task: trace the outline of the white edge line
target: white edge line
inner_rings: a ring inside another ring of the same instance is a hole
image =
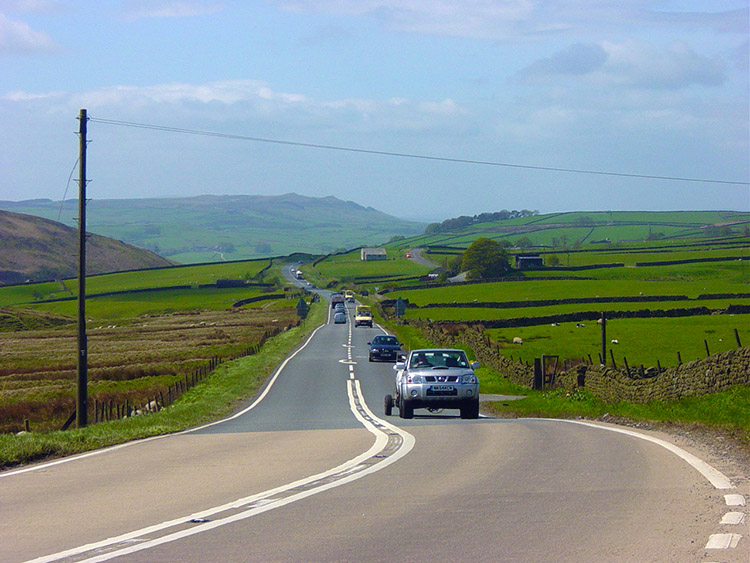
[[[36,471],[106,453],[119,449],[136,445],[163,438],[190,433],[217,425],[234,419],[253,409],[268,393],[286,364],[307,346],[315,335],[324,325],[320,325],[309,336],[305,343],[284,360],[277,369],[262,392],[250,406],[226,418],[197,427],[181,431],[131,441],[121,444],[67,457],[50,462],[21,469],[0,473],[0,479],[25,473]]]
[[[563,419],[536,419],[539,420],[545,420],[565,422],[620,433],[648,441],[656,444],[670,451],[685,461],[700,473],[717,489],[731,489],[735,488],[729,479],[722,473],[709,464],[677,446],[666,441],[633,431],[621,428],[610,427],[588,422]]]
[[[254,516],[348,483],[385,468],[408,454],[415,444],[415,438],[407,432],[375,416],[363,400],[361,402],[362,409],[389,430],[402,436],[403,442],[402,447],[389,457],[358,472],[294,495],[256,507],[222,519],[202,524],[149,541],[79,561],[79,563],[98,563],[181,539]],[[334,468],[316,475],[261,493],[185,517],[176,519],[109,539],[32,560],[26,563],[48,563],[72,556],[80,555],[93,550],[136,538],[196,519],[202,518],[270,496],[354,468],[381,451],[388,439],[385,433],[361,415],[356,407],[352,390],[352,385],[348,383],[347,388],[351,411],[363,426],[375,436],[375,442],[366,452]],[[359,397],[361,393],[359,381],[353,381]]]

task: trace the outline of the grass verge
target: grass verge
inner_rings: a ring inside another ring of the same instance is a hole
[[[682,428],[713,435],[719,435],[734,440],[746,455],[750,457],[750,386],[735,386],[723,392],[697,397],[687,397],[677,401],[655,401],[643,404],[625,402],[605,403],[584,389],[535,391],[520,389],[498,374],[493,374],[485,384],[481,376],[483,393],[524,394],[525,398],[513,401],[487,402],[483,404],[483,413],[504,418],[538,417],[545,418],[581,418],[605,420],[624,424],[643,423],[666,429]]]
[[[181,397],[172,405],[157,413],[93,425],[86,428],[44,433],[0,434],[0,470],[43,460],[75,454],[148,437],[176,432],[217,420],[236,411],[238,407],[256,394],[281,361],[300,345],[309,334],[326,319],[327,309],[324,303],[313,305],[304,323],[267,341],[263,347],[261,353],[222,364],[206,379]]]

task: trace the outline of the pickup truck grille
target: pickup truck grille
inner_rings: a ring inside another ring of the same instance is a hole
[[[429,375],[424,377],[425,382],[430,383],[455,383],[459,381],[458,376],[437,376]]]

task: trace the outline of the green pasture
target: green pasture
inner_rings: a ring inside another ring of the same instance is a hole
[[[322,278],[348,279],[366,276],[384,276],[397,275],[412,276],[423,275],[430,272],[432,268],[422,266],[404,257],[402,253],[396,250],[387,249],[387,260],[361,261],[359,251],[337,256],[332,256],[318,263],[315,267]],[[301,269],[306,272],[306,266]]]
[[[91,294],[157,287],[167,287],[181,285],[194,285],[215,283],[219,279],[251,279],[270,263],[267,259],[230,263],[221,263],[117,273],[86,277],[86,294]],[[5,306],[36,301],[42,299],[50,299],[77,295],[78,285],[77,279],[71,279],[55,282],[5,287],[0,288],[0,306]]]
[[[223,289],[207,288],[178,290],[168,290],[110,296],[91,297],[86,300],[86,317],[94,321],[127,319],[144,315],[159,314],[200,309],[209,310],[218,310],[231,308],[232,304],[242,299],[258,296],[264,294],[258,289],[232,288]],[[29,305],[35,310],[74,317],[77,315],[77,300]],[[270,301],[261,301],[245,306],[273,306]],[[297,302],[293,300],[283,300],[284,306],[293,307]]]
[[[750,293],[750,284],[718,278],[695,281],[657,281],[623,279],[601,280],[549,280],[519,281],[454,285],[424,289],[400,290],[388,294],[389,298],[401,297],[420,306],[432,303],[496,302],[572,298],[679,295],[695,298],[702,294],[733,293]],[[642,304],[646,307],[660,308],[661,304]],[[620,268],[617,270],[634,270],[629,268]]]
[[[520,238],[528,237],[534,245],[552,246],[555,238],[560,246],[572,246],[580,240],[585,248],[590,242],[609,238],[613,244],[626,244],[630,241],[646,241],[650,236],[664,235],[658,242],[663,245],[671,240],[680,241],[687,239],[705,240],[710,231],[705,227],[723,225],[737,235],[742,233],[745,225],[750,219],[750,214],[741,212],[700,211],[696,212],[586,212],[558,213],[475,224],[464,228],[444,233],[416,236],[393,244],[397,247],[444,245],[466,247],[479,236],[516,243]]]
[[[710,353],[714,354],[738,348],[733,329],[738,330],[741,343],[745,346],[750,345],[750,315],[709,315],[692,317],[639,319],[611,319],[607,321],[606,336],[608,361],[611,348],[618,366],[623,366],[623,357],[631,367],[642,365],[647,367],[656,366],[658,361],[663,367],[677,365],[679,351],[683,363],[707,357],[704,340],[708,343]],[[514,359],[530,362],[544,355],[558,355],[561,359],[578,359],[591,357],[597,363],[601,349],[601,327],[595,322],[585,322],[583,327],[577,327],[575,323],[560,323],[558,327],[549,325],[485,330],[491,340],[499,345],[501,354]],[[523,344],[512,344],[515,337],[522,338]],[[612,344],[611,340],[617,340],[619,344]]]
[[[498,319],[529,318],[587,312],[614,311],[633,311],[658,309],[667,310],[688,308],[705,307],[712,309],[724,309],[731,305],[750,305],[750,298],[746,299],[730,299],[690,301],[665,301],[654,303],[622,303],[618,302],[598,303],[567,304],[539,307],[503,308],[465,307],[434,307],[418,309],[408,308],[405,313],[405,318],[423,318],[438,321],[454,321],[458,322],[473,321],[485,321]]]

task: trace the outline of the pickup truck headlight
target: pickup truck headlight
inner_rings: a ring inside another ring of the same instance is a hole
[[[411,383],[418,384],[424,383],[423,377],[419,375],[409,375],[407,378],[407,383]]]
[[[478,383],[477,377],[473,374],[466,374],[468,375],[463,375],[461,378],[461,382],[464,384],[474,384]]]

